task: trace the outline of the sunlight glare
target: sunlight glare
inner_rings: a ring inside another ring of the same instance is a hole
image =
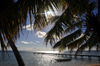
[[[48,10],[47,15],[52,15],[53,16],[54,15],[52,11],[49,11]]]
[[[36,52],[48,53],[59,53],[59,51],[38,51]]]

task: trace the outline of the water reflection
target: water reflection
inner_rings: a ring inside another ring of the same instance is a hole
[[[37,51],[35,52],[47,53],[59,53],[59,51]]]
[[[26,66],[80,66],[84,65],[85,66],[95,64],[99,64],[99,62],[97,58],[96,60],[94,56],[94,59],[90,61],[90,60],[87,59],[89,58],[84,58],[83,60],[80,58],[74,59],[74,58],[70,61],[58,62],[54,59],[58,58],[62,57],[61,56],[49,54],[35,54],[32,52],[21,52],[21,54]],[[2,57],[0,53],[0,58],[1,62],[0,60],[0,66],[18,66],[16,59],[15,61],[15,57],[12,51],[11,53],[10,51],[9,56],[10,54],[10,58],[5,57],[5,58],[6,59],[2,60],[1,61]]]
[[[39,65],[49,66],[50,64],[54,64],[55,62],[55,60],[53,60],[57,57],[50,55],[41,55],[41,59],[39,60],[37,61],[39,61]]]

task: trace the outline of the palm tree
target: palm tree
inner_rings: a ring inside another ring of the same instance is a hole
[[[15,42],[15,38],[16,40],[19,35],[20,28],[21,26],[19,25],[23,22],[19,22],[22,21],[19,17],[20,15],[18,17],[19,12],[18,14],[17,12],[12,9],[11,9],[12,5],[14,5],[14,1],[12,0],[8,1],[8,0],[3,1],[5,0],[0,0],[1,2],[0,1],[1,5],[0,3],[1,7],[0,7],[2,10],[0,12],[0,38],[2,51],[4,51],[4,49],[8,50],[7,49],[6,45],[5,40],[7,40],[9,45],[10,45],[13,51],[18,62],[19,66],[25,66],[25,65],[21,57],[21,55],[20,55],[18,50],[16,46],[15,45],[14,40]],[[13,10],[13,14],[12,11],[12,10]],[[20,21],[17,20],[19,19]],[[17,8],[16,9],[17,11]]]
[[[44,14],[42,13],[46,12],[44,11],[50,9],[54,10],[53,9],[52,5],[57,8],[60,6],[58,5],[64,4],[63,0],[38,0],[40,1],[36,0],[17,0],[17,2],[15,2],[12,0],[0,0],[0,9],[3,9],[0,12],[0,38],[2,51],[4,51],[4,49],[8,49],[7,48],[5,41],[9,41],[8,42],[7,44],[10,45],[10,46],[12,49],[14,53],[17,60],[19,66],[25,66],[25,65],[17,48],[14,41],[18,38],[20,37],[20,31],[22,31],[22,26],[25,25],[26,25],[26,21],[28,13],[29,13],[30,19],[30,24],[32,24],[32,19],[36,19],[34,21],[34,27],[37,28],[45,27],[48,23]],[[41,27],[40,25],[41,23]]]
[[[85,1],[81,0],[83,1],[77,0],[77,1],[75,0],[73,4],[72,2],[74,1],[69,1],[69,3],[68,1],[69,5],[67,9],[65,11],[58,19],[55,23],[54,27],[47,33],[45,40],[46,44],[49,42],[51,43],[49,44],[55,43],[53,46],[54,50],[56,48],[60,49],[58,50],[61,51],[65,49],[66,49],[67,46],[70,51],[71,51],[75,48],[77,48],[77,50],[76,54],[80,51],[82,52],[85,48],[89,47],[89,51],[92,47],[97,46],[97,51],[99,46],[100,46],[99,36],[100,32],[99,34],[100,31],[96,28],[99,28],[98,16],[95,16],[92,12],[93,8],[94,10],[95,5],[94,5],[95,3],[88,0],[87,1],[83,0]],[[55,41],[57,41],[57,39],[60,39],[56,44]],[[64,33],[66,35],[67,32],[67,36],[64,36],[63,38]],[[85,28],[84,26],[85,24]],[[56,35],[56,39],[55,37]],[[76,5],[77,4],[79,5]]]

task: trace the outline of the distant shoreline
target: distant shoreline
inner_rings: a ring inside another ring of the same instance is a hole
[[[37,51],[32,51],[31,50],[29,51],[29,50],[19,50],[19,52],[39,52],[38,50]],[[90,52],[100,52],[100,50],[99,51],[96,51],[96,50],[91,50]],[[82,52],[89,52],[88,50],[86,50]],[[12,50],[7,50],[7,51],[12,51]],[[76,52],[76,51],[72,51],[72,52]],[[53,51],[53,50],[50,50],[50,51]],[[0,50],[1,52],[2,50]],[[46,52],[47,50],[45,50]],[[64,52],[63,50],[62,52]],[[69,53],[70,51],[68,51]],[[67,51],[67,50],[64,50]],[[6,51],[6,50],[5,51]],[[44,51],[44,50],[43,50]],[[48,50],[49,51],[49,50]],[[41,52],[41,51],[40,52]],[[54,51],[55,52],[55,51]]]

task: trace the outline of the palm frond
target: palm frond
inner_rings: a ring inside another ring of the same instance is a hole
[[[94,36],[95,35],[91,35],[90,38],[89,38],[81,45],[79,45],[81,46],[77,49],[76,54],[79,52],[83,52],[83,50],[87,49],[85,48],[89,48],[89,52],[91,49],[91,48],[97,44],[97,42],[94,38],[93,40]]]
[[[64,35],[64,29],[70,25],[71,25],[71,24],[70,20],[72,16],[68,17],[69,16],[66,17],[67,14],[68,16],[70,14],[68,10],[70,9],[68,7],[65,12],[60,16],[52,29],[46,34],[46,38],[45,39],[46,44],[47,44],[49,40],[51,44],[56,41],[55,40],[55,38],[54,40],[55,36],[60,38],[63,33]],[[66,20],[67,20],[67,21],[66,22]],[[65,14],[66,14],[66,15],[65,15]]]
[[[75,24],[75,21],[74,22],[72,22],[72,19],[77,19],[73,15],[78,16],[79,15],[79,13],[82,14],[86,11],[84,10],[85,8],[82,9],[83,11],[80,10],[81,9],[81,7],[84,7],[84,6],[82,6],[82,4],[79,3],[84,3],[84,4],[88,3],[88,1],[84,1],[84,2],[82,2],[77,0],[78,2],[75,1],[75,3],[72,3],[73,1],[66,1],[68,4],[66,9],[60,17],[56,18],[58,20],[52,21],[55,22],[55,24],[54,27],[47,34],[45,39],[46,44],[48,43],[49,40],[52,43],[54,42],[54,37],[53,36],[55,35],[56,37],[60,37],[60,35],[64,34],[64,31],[66,29],[66,31],[68,31],[69,32],[71,30],[71,31],[77,28],[76,27],[80,27],[82,22],[80,21],[80,22],[78,22]],[[80,4],[81,6],[80,7],[76,5],[76,3]],[[79,9],[79,12],[78,11],[77,9]],[[51,37],[53,40],[51,40]],[[76,8],[78,8],[76,9]],[[72,26],[74,26],[72,27]],[[49,38],[50,37],[50,39]],[[75,7],[75,8],[74,7]],[[84,12],[83,12],[84,11]],[[56,22],[55,21],[56,21]],[[74,25],[75,24],[75,25]],[[59,30],[58,30],[59,29]],[[50,34],[50,35],[49,34]],[[50,40],[51,40],[51,41]],[[52,41],[53,41],[53,42]]]
[[[83,42],[84,44],[85,39],[84,41],[84,37],[80,37],[82,38],[78,38],[78,39],[71,42],[70,43],[70,44],[65,47],[69,46],[68,47],[68,49],[72,51],[73,49],[79,47]]]
[[[81,34],[82,31],[80,29],[78,30],[77,30],[69,35],[67,35],[67,36],[63,38],[59,41],[53,46],[54,49],[60,47],[60,46],[64,46],[65,49],[67,45],[68,46],[70,43],[71,42],[78,38]],[[61,47],[61,49],[62,49],[62,48]]]
[[[0,39],[2,51],[4,51],[4,49],[8,49],[7,48],[3,39],[0,33]]]
[[[67,33],[71,32],[77,28],[82,28],[82,23],[83,25],[84,21],[80,21],[76,23],[71,25],[71,26],[65,29],[65,33]]]
[[[100,45],[98,35],[100,38],[100,30],[97,29],[100,28],[99,25],[98,20],[98,16],[95,16],[91,11],[96,7],[95,2],[88,2],[91,0],[84,1],[86,0],[79,1],[81,0],[72,1],[74,0],[70,1],[67,0],[66,2],[68,3],[68,9],[67,7],[65,11],[60,17],[58,16],[59,17],[54,19],[58,19],[54,21],[55,23],[54,27],[48,32],[46,37],[45,39],[46,43],[48,42],[53,43],[55,40],[54,34],[57,38],[58,37],[66,33],[63,32],[65,31],[67,33],[69,33],[70,31],[71,34],[63,38],[59,38],[62,39],[56,43],[55,44],[53,47],[54,49],[56,48],[60,49],[58,50],[60,51],[64,50],[67,46],[71,51],[75,48],[77,48],[77,50],[76,55],[79,52],[81,52],[87,48],[89,48],[90,51],[92,47],[96,46],[98,51],[98,48]],[[84,30],[85,32],[84,33],[80,33],[80,34],[75,31],[77,28],[81,28],[81,31],[83,27],[86,30]],[[83,18],[76,21],[73,20],[77,19],[73,17],[74,15],[78,17],[79,17]],[[85,22],[87,27],[84,27],[83,23],[85,24]],[[85,17],[87,18],[84,18],[84,14],[88,14]],[[81,35],[81,34],[84,34],[82,38]],[[58,27],[60,31],[57,30]],[[78,35],[78,36],[75,35],[79,34]],[[73,2],[75,3],[72,3]],[[77,4],[79,5],[76,5]]]

